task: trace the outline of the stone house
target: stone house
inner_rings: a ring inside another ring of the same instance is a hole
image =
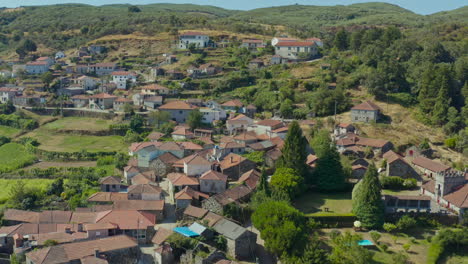
[[[194,135],[189,129],[181,127],[181,128],[178,129],[172,132],[171,135],[174,140],[186,140],[194,138]]]
[[[151,132],[147,137],[151,142],[155,142],[159,140],[166,135],[160,132],[158,132],[154,131],[156,132]]]
[[[13,100],[16,96],[18,92],[18,89],[11,88],[7,87],[0,87],[0,104],[2,103],[6,103],[9,101],[13,102]]]
[[[241,114],[233,118],[228,119],[226,122],[226,128],[229,135],[240,133],[247,130],[247,127],[252,124],[253,124],[253,119],[245,115]]]
[[[160,180],[165,177],[170,173],[173,172],[173,166],[172,166],[175,162],[179,160],[180,159],[169,152],[166,152],[150,162],[149,167],[150,169],[154,171],[157,180]]]
[[[240,177],[238,182],[244,184],[253,190],[256,189],[257,186],[259,182],[261,175],[261,173],[254,169],[251,170],[246,172]]]
[[[133,100],[127,98],[120,97],[116,99],[113,104],[113,108],[115,111],[122,112],[124,111],[124,107],[126,104],[131,105],[133,105]]]
[[[220,193],[225,191],[227,186],[227,176],[219,172],[217,172],[212,170],[208,170],[200,176],[199,180],[200,184],[200,191],[206,193]]]
[[[260,39],[243,39],[242,42],[243,43],[239,46],[242,48],[247,48],[252,50],[256,50],[256,49],[261,47],[265,47],[266,45],[265,41],[264,41]]]
[[[172,194],[181,190],[188,186],[189,187],[190,187],[194,190],[199,190],[199,182],[198,178],[194,177],[189,177],[186,175],[182,173],[169,173],[167,176],[169,183],[168,190],[169,188],[169,193]]]
[[[26,264],[42,264],[65,263],[69,264],[76,263],[113,263],[130,260],[139,256],[138,243],[129,236],[121,235],[119,236],[114,236],[101,239],[70,243],[48,247],[26,253]],[[101,259],[103,254],[105,256],[105,260]]]
[[[383,158],[387,161],[386,174],[388,176],[397,176],[406,178],[411,177],[417,177],[418,175],[411,165],[402,157],[393,151],[390,150],[383,154]]]
[[[137,156],[138,166],[141,167],[149,168],[152,161],[161,155],[168,152],[177,157],[181,159],[184,155],[184,149],[178,144],[174,142],[144,142],[148,144],[143,144],[143,147],[139,148],[134,152]]]
[[[141,86],[141,91],[143,94],[155,96],[159,95],[162,96],[167,96],[176,94],[178,92],[174,89],[171,89],[167,87],[157,84],[149,84],[151,85],[146,85],[142,87]]]
[[[99,94],[93,95],[89,97],[89,100],[88,105],[90,109],[99,109],[101,110],[113,108],[114,102],[117,98],[117,96],[112,95],[105,93],[101,93]]]
[[[351,177],[355,179],[362,179],[364,176],[368,168],[362,165],[353,165],[351,169],[352,169]]]
[[[216,232],[224,236],[227,240],[227,253],[236,259],[245,260],[252,259],[256,256],[252,255],[256,248],[257,234],[256,234],[237,224],[233,222],[226,219],[222,219],[216,223],[213,227]]]
[[[339,123],[341,124],[336,125],[334,131],[334,136],[339,137],[337,136],[345,135],[348,133],[354,133],[355,131],[355,127],[351,124],[343,123]]]
[[[270,60],[270,64],[272,65],[281,64],[282,62],[282,57],[279,55],[273,55]]]
[[[267,119],[266,120],[258,121],[257,123],[249,125],[247,128],[247,131],[252,131],[259,135],[265,134],[269,137],[276,137],[275,130],[285,127],[285,125],[281,120],[277,120]]]
[[[185,123],[190,113],[191,112],[197,108],[197,107],[194,106],[187,103],[183,101],[171,101],[159,107],[159,110],[168,112],[171,116],[171,119],[179,123]]]
[[[224,207],[232,203],[238,204],[243,202],[247,202],[249,200],[253,190],[248,187],[244,185],[238,185],[221,193],[217,194],[202,202],[202,207],[208,210],[218,214],[223,214]]]
[[[195,190],[191,188],[187,185],[186,187],[174,195],[175,204],[177,209],[186,208],[190,205],[200,205],[200,202],[204,200],[209,198],[209,195],[203,193]]]
[[[106,192],[119,192],[121,188],[121,179],[117,177],[113,176],[110,176],[102,178],[98,181],[100,182],[100,187],[101,191]]]
[[[425,175],[431,178],[439,173],[445,172],[450,170],[450,167],[446,165],[440,163],[427,158],[423,156],[418,156],[412,160],[412,164],[416,170],[418,170],[420,173]]]
[[[376,122],[379,118],[381,110],[381,108],[377,106],[377,105],[370,101],[365,101],[367,102],[362,103],[351,108],[351,120],[354,122],[365,122],[367,123],[372,121]]]
[[[223,160],[219,162],[219,168],[222,173],[226,175],[227,175],[230,180],[238,180],[242,174],[246,172],[256,168],[256,166],[255,162],[251,161],[246,158],[236,154],[232,153],[228,155],[223,159]]]
[[[190,156],[183,159],[184,161],[184,173],[189,176],[199,176],[206,172],[207,171],[211,170],[212,166],[212,163],[205,158],[200,155],[196,154],[194,154]]]
[[[150,183],[148,184],[142,184],[132,185],[128,187],[128,200],[142,200],[151,201],[162,200],[164,199],[163,195],[163,191],[162,188],[154,184]]]
[[[218,145],[217,145],[213,148],[212,155],[215,159],[219,160],[222,159],[228,155],[232,153],[235,154],[241,154],[245,153],[246,146],[244,143],[230,142],[223,142]]]
[[[143,105],[144,105],[146,109],[156,109],[163,104],[163,97],[161,96],[150,96],[143,99]]]

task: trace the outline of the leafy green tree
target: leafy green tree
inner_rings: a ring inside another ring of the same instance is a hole
[[[257,190],[265,192],[265,193],[268,197],[270,194],[270,190],[268,180],[268,176],[267,175],[264,167],[262,167],[261,174],[259,181],[259,184]]]
[[[156,129],[160,129],[162,124],[163,124],[169,121],[171,117],[170,113],[165,111],[154,111],[150,113],[149,112],[148,120],[150,124],[156,127]]]
[[[347,31],[342,28],[336,33],[334,42],[334,46],[340,50],[341,51],[343,51],[347,49],[349,45],[348,44],[348,35]]]
[[[116,168],[122,170],[127,164],[129,159],[130,159],[129,155],[128,155],[124,153],[118,153],[114,156],[113,161],[113,162]]]
[[[128,8],[128,12],[133,13],[137,13],[141,12],[141,9],[137,6],[136,6],[132,5],[134,6],[129,6]]]
[[[270,184],[274,192],[280,192],[285,193],[292,199],[300,195],[303,190],[303,182],[304,180],[302,176],[297,173],[298,172],[291,168],[277,168],[271,179]]]
[[[358,243],[362,238],[358,235],[352,234],[349,231],[344,234],[339,234],[332,237],[332,251],[329,257],[331,263],[342,264],[365,264],[372,263],[373,253],[358,244]]]
[[[312,146],[318,158],[315,169],[313,173],[314,179],[316,182],[318,188],[323,191],[331,191],[342,190],[345,186],[345,181],[346,175],[342,165],[340,157],[338,153],[334,144],[332,144],[331,140],[326,130],[322,130],[312,139]]]
[[[293,114],[293,102],[289,99],[285,99],[287,100],[284,100],[280,107],[280,113],[283,118],[292,118]]]
[[[257,209],[252,216],[252,221],[254,225],[260,232],[261,237],[265,242],[265,247],[271,252],[279,256],[294,255],[302,252],[308,241],[309,226],[305,217],[302,213],[284,201],[268,201],[259,205]]]
[[[47,190],[47,195],[53,195],[60,196],[61,194],[64,190],[63,182],[63,178],[59,178],[55,180],[49,185],[49,186]]]
[[[189,113],[187,120],[187,123],[192,130],[198,128],[202,126],[202,121],[203,115],[197,108]]]
[[[449,84],[447,83],[447,79],[443,76],[442,86],[441,86],[435,103],[433,107],[432,114],[432,122],[437,125],[441,125],[445,124],[448,110],[450,105],[451,101],[449,97]]]
[[[306,164],[307,154],[306,149],[307,141],[303,135],[302,130],[299,125],[298,121],[293,121],[290,125],[286,136],[284,145],[282,149],[282,155],[279,159],[276,164],[277,168],[290,168],[294,169],[304,178],[307,174],[307,169]]]
[[[130,121],[130,129],[135,132],[137,133],[141,133],[144,125],[144,120],[142,116],[137,114],[132,117]]]
[[[356,216],[359,221],[361,221],[363,227],[377,229],[383,226],[384,218],[384,206],[382,201],[381,190],[381,186],[378,178],[378,174],[376,169],[375,164],[371,163],[371,164],[368,168],[360,185],[354,188],[358,188],[355,197],[353,197],[353,212]]]
[[[46,72],[41,75],[41,80],[44,84],[46,87],[50,87],[49,86],[52,82],[54,78],[51,72],[49,71]]]

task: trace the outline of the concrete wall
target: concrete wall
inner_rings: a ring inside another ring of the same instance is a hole
[[[351,121],[354,122],[367,122],[376,121],[378,120],[379,112],[378,110],[351,110]]]

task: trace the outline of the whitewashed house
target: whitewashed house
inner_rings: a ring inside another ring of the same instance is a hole
[[[110,75],[112,76],[112,80],[111,82],[116,84],[117,85],[117,89],[128,89],[127,84],[129,84],[131,85],[136,83],[137,79],[137,75],[135,72],[121,71],[116,71],[118,72],[114,72]]]
[[[198,32],[184,32],[186,33],[182,33],[179,35],[179,39],[178,48],[181,49],[188,49],[191,44],[192,44],[197,48],[204,48],[208,47],[210,38],[207,34]]]

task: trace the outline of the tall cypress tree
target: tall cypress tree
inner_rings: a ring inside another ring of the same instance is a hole
[[[359,221],[361,221],[363,227],[371,229],[379,228],[383,225],[384,219],[384,205],[381,196],[381,186],[378,178],[378,174],[376,169],[375,164],[372,163],[368,168],[368,169],[362,180],[361,179],[362,183],[356,186],[358,189],[358,193],[355,194],[353,198],[353,212],[356,216]]]
[[[257,189],[260,191],[264,191],[267,196],[270,196],[270,192],[268,183],[267,179],[267,175],[263,166],[262,168],[261,175],[259,181],[259,185]]]
[[[306,177],[307,173],[307,169],[306,164],[307,154],[306,150],[307,142],[297,121],[293,121],[290,125],[286,136],[284,145],[281,151],[282,155],[275,166],[280,167],[291,168],[297,170],[300,175]]]
[[[450,106],[451,101],[449,97],[449,84],[447,79],[444,75],[444,77],[442,77],[441,85],[436,102],[435,103],[432,113],[432,121],[433,123],[438,125],[442,125],[446,123],[447,113]]]
[[[339,154],[336,149],[335,144],[330,144],[319,152],[318,153],[318,158],[315,169],[313,174],[318,188],[323,191],[333,191],[342,190],[345,186],[345,173],[342,166]]]

